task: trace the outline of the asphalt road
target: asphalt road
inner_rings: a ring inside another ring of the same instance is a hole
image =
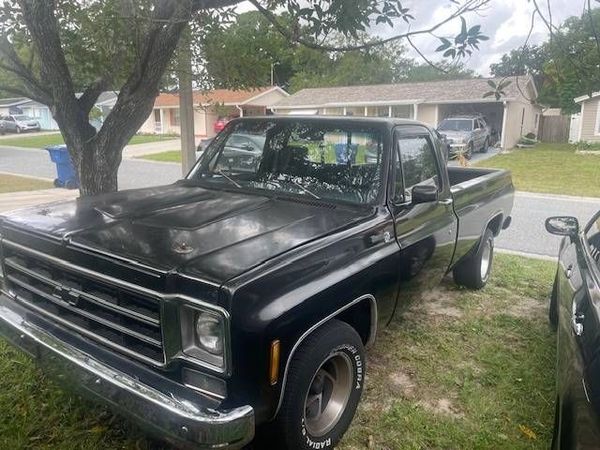
[[[154,186],[172,183],[182,177],[181,167],[177,164],[161,163],[136,159],[123,159],[118,175],[119,189],[127,189]],[[57,176],[54,164],[50,161],[47,151],[32,149],[16,149],[0,146],[0,172],[4,172],[53,179]]]
[[[517,192],[512,214],[513,220],[510,227],[502,232],[496,242],[496,248],[544,256],[557,256],[561,238],[547,233],[544,226],[545,219],[550,216],[563,215],[568,215],[577,217],[583,227],[588,222],[593,214],[600,210],[600,199],[556,196],[521,192]]]
[[[600,209],[600,199],[554,196],[542,194],[516,193],[512,224],[510,228],[502,232],[496,243],[496,248],[517,252],[546,256],[557,256],[560,237],[550,235],[545,231],[544,222],[547,217],[554,215],[572,215],[578,217],[581,223],[585,224],[594,213]],[[172,183],[181,177],[181,168],[178,164],[161,163],[132,159],[124,159],[119,170],[119,185],[121,189],[144,187]],[[47,178],[55,178],[55,169],[45,151],[14,149],[0,147],[0,172],[5,172]],[[472,162],[488,158],[497,153],[497,149],[490,149],[489,153],[473,155]]]

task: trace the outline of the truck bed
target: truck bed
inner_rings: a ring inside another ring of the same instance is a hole
[[[498,233],[506,221],[505,212],[512,210],[514,188],[509,171],[498,169],[468,168],[458,167],[448,167],[448,174],[453,198],[454,210],[458,220],[458,231],[457,242],[453,265],[473,249],[483,231],[483,227],[493,218],[494,233]]]

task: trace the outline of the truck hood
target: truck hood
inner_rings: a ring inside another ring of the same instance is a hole
[[[177,183],[167,186],[127,191],[24,209],[3,216],[3,225],[23,229],[64,241],[65,245],[75,246],[137,262],[165,271],[175,271],[216,283],[221,283],[275,256],[372,215],[372,208],[356,208],[330,204],[304,199],[268,196],[244,192],[230,192]]]

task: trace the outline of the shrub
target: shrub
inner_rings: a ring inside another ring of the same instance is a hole
[[[574,144],[576,148],[576,150],[593,151],[600,151],[600,143],[591,143],[584,141],[579,141]]]
[[[524,137],[528,139],[535,140],[536,140],[536,134],[535,134],[531,132],[529,133],[527,133]]]

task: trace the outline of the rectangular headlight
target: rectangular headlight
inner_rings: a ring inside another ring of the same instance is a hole
[[[227,363],[229,339],[229,329],[228,318],[221,312],[207,308],[195,307],[185,305],[180,308],[181,326],[182,351],[185,355],[218,371],[225,372],[227,368]]]

